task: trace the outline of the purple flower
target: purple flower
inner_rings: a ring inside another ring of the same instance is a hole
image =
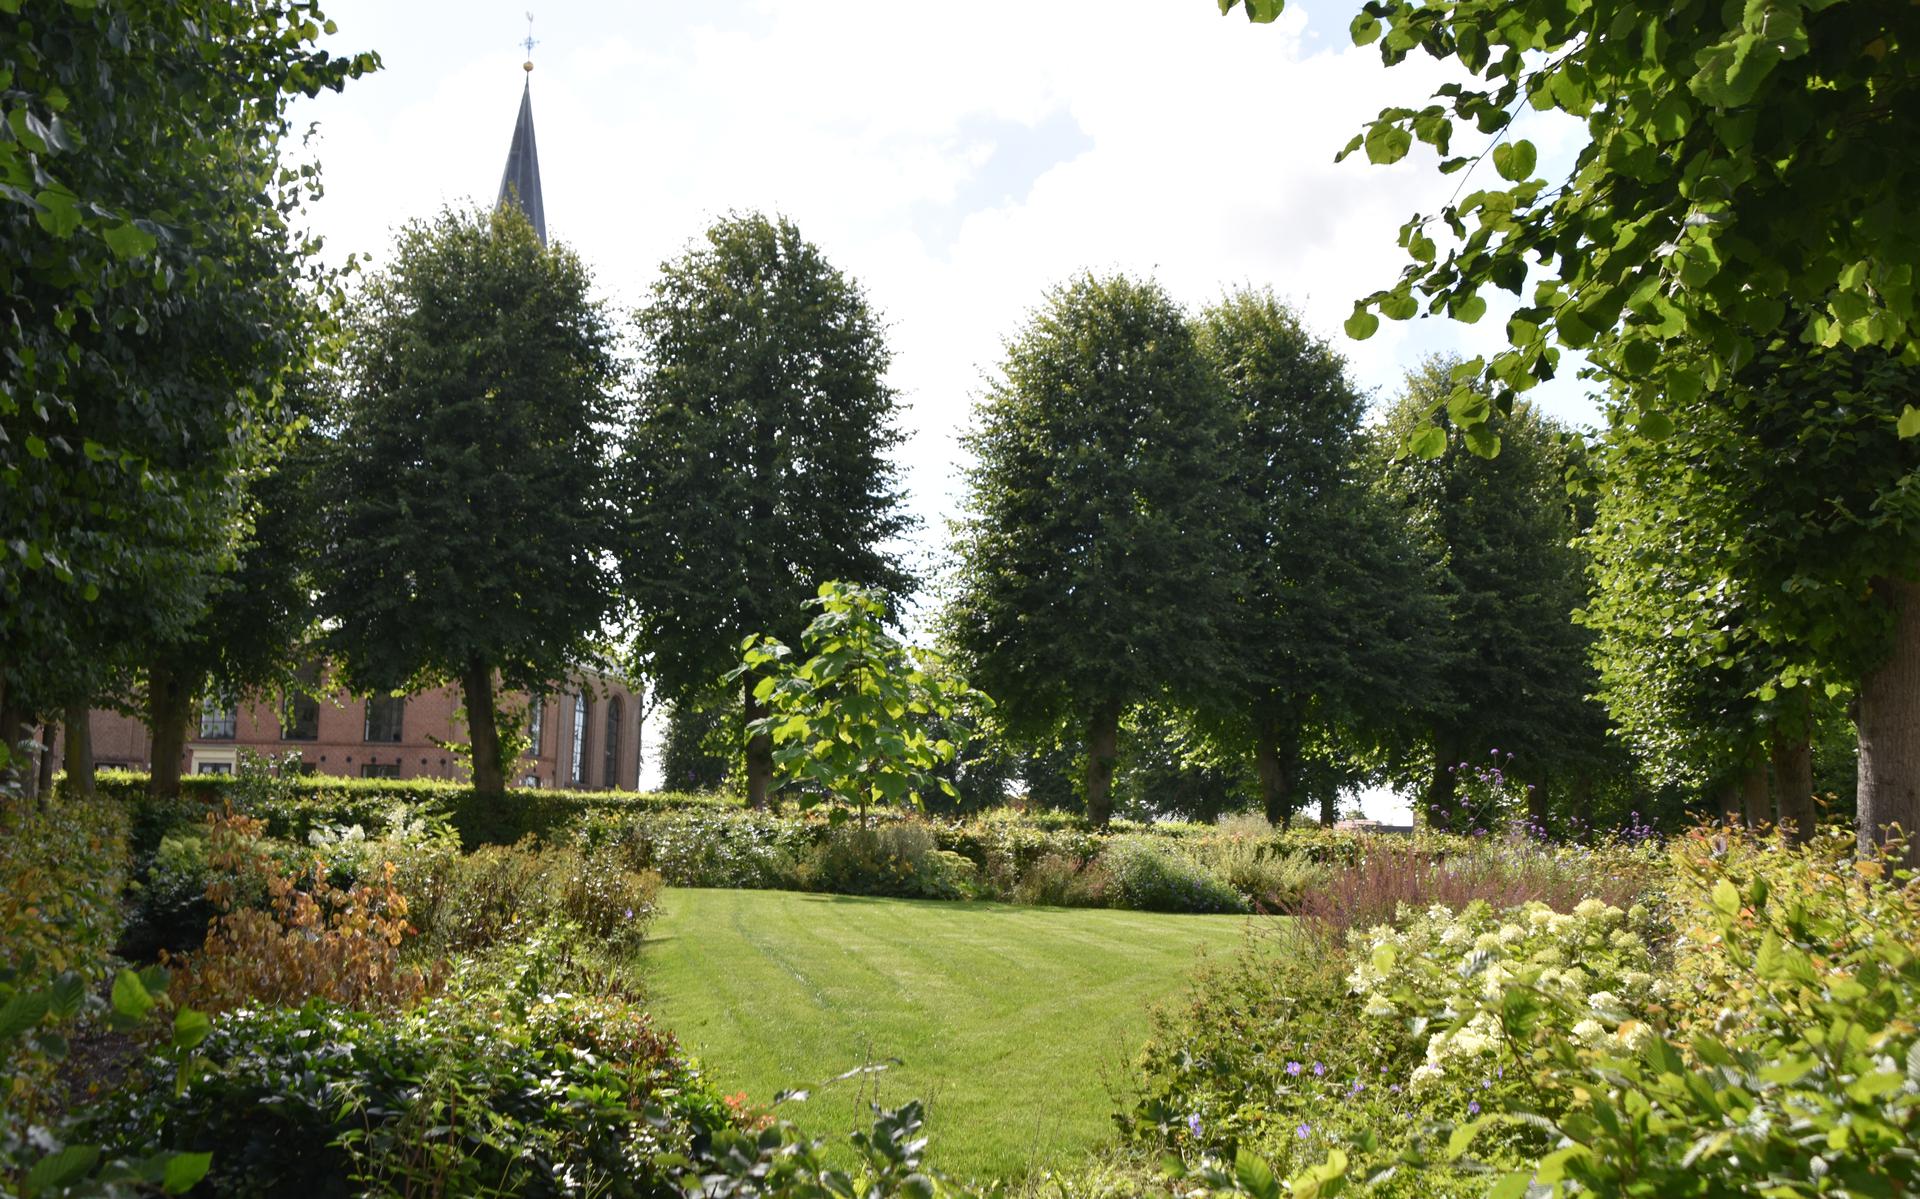
[[[1355,1080],[1350,1091],[1350,1095],[1358,1095],[1364,1091],[1366,1084],[1359,1080]]]
[[[1311,1133],[1311,1126],[1307,1123],[1301,1123],[1296,1130],[1297,1136],[1302,1139],[1306,1139]]]
[[[1481,1111],[1480,1106],[1477,1101],[1469,1102],[1468,1109],[1470,1114],[1476,1115]]]
[[[1482,1089],[1485,1090],[1491,1089],[1492,1081],[1490,1080],[1483,1079],[1482,1084]]]
[[[1323,1063],[1316,1061],[1313,1065],[1313,1072],[1316,1077],[1322,1077],[1326,1074],[1326,1069]]]
[[[1286,1072],[1289,1076],[1298,1076],[1301,1072],[1302,1068],[1301,1063],[1294,1061],[1288,1061],[1285,1068]]]
[[[1197,1138],[1201,1136],[1203,1128],[1202,1122],[1197,1112],[1189,1115],[1188,1122],[1188,1126],[1192,1135]]]
[[[1389,1088],[1390,1093],[1395,1094],[1401,1093],[1402,1089],[1401,1085],[1397,1083],[1392,1083]]]

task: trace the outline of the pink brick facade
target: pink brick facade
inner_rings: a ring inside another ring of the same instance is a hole
[[[311,737],[293,737],[271,703],[244,703],[234,712],[229,735],[223,712],[210,712],[189,731],[181,766],[183,773],[230,773],[241,749],[276,755],[298,753],[308,768],[319,774],[465,780],[467,773],[439,742],[465,741],[466,729],[454,714],[462,702],[455,688],[442,688],[406,697],[399,710],[398,740],[384,739],[392,730],[369,718],[369,701],[339,693],[318,703]],[[590,789],[636,789],[641,765],[641,703],[629,689],[603,677],[545,697],[533,750],[506,774],[513,785]],[[113,712],[94,711],[91,722],[94,756],[98,766],[145,770],[151,767],[151,739],[142,721]],[[519,707],[527,701],[522,693],[503,694],[501,707]]]

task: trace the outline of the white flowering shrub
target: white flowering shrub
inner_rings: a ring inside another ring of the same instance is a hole
[[[1437,904],[1396,928],[1381,926],[1351,935],[1353,968],[1348,979],[1378,1037],[1399,1037],[1423,1058],[1408,1077],[1408,1087],[1418,1095],[1440,1088],[1496,1091],[1525,1060],[1536,1037],[1565,1036],[1594,1045],[1630,1049],[1651,1034],[1648,1019],[1662,992],[1644,933],[1648,915],[1638,907],[1629,911],[1588,899],[1566,914],[1536,902],[1502,912],[1476,902],[1457,912]],[[1538,1010],[1524,1044],[1512,1043],[1510,1015]]]

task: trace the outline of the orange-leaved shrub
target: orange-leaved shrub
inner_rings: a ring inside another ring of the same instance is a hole
[[[175,961],[177,995],[193,1006],[213,1011],[253,1005],[296,1007],[314,997],[361,1008],[398,1008],[417,1002],[437,983],[437,974],[402,963],[401,944],[410,933],[407,900],[394,885],[394,868],[390,863],[348,888],[331,884],[327,862],[317,856],[296,872],[281,866],[264,845],[265,822],[231,813],[210,818],[208,861],[218,873],[206,892],[218,911],[202,949]],[[267,907],[242,906],[239,898],[263,886]]]

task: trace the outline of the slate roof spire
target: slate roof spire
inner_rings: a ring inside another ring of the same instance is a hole
[[[511,203],[520,208],[532,225],[542,245],[547,243],[542,193],[530,97],[530,74],[534,66],[530,60],[523,64],[528,76],[523,93],[495,208]]]

